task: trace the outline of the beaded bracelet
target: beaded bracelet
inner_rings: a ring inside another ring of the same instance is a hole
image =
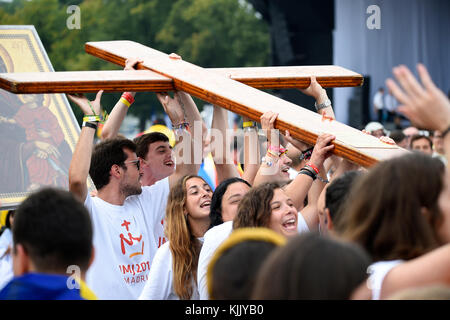
[[[172,125],[172,128],[177,136],[182,135],[184,129],[186,129],[189,133],[190,131],[188,122],[182,122],[182,123],[174,125]]]

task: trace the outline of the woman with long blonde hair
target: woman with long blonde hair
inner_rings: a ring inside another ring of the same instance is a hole
[[[153,260],[152,265],[146,285],[139,299],[144,300],[154,300],[199,299],[197,287],[197,265],[204,234],[207,230],[210,222],[209,218],[212,190],[206,181],[196,175],[188,175],[179,180],[172,188],[169,195],[166,211],[165,233],[168,241],[159,248]]]

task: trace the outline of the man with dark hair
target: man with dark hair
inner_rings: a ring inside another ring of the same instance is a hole
[[[431,139],[427,136],[419,134],[418,134],[411,137],[410,146],[410,150],[421,152],[427,154],[431,156],[433,153],[433,143]]]
[[[410,148],[411,137],[417,134],[419,134],[419,130],[415,127],[411,126],[402,130],[402,131],[405,135],[407,139],[407,140],[406,144],[408,149]]]
[[[395,143],[400,147],[407,149],[409,148],[408,143],[407,145],[408,141],[407,136],[404,134],[402,130],[395,130],[390,133],[389,137],[394,140]]]
[[[88,211],[71,193],[63,190],[51,188],[44,188],[29,196],[16,210],[12,232],[13,236],[13,268],[15,276],[0,293],[0,300],[7,299],[15,300],[20,299],[43,299],[47,300],[62,299],[76,300],[96,297],[84,284],[85,274],[93,260],[94,254],[92,242],[93,236],[93,230]]]
[[[127,158],[127,154],[122,151],[125,149],[135,153],[136,146],[133,142],[127,139],[118,138],[104,141],[104,142],[96,145],[91,158],[89,173],[97,189],[101,189],[110,183],[110,168],[115,164],[123,164]],[[138,194],[141,192],[139,183],[132,187],[137,190],[132,191],[127,195]]]
[[[168,94],[157,94],[158,98],[176,128],[176,139],[181,142],[175,147],[185,148],[183,152],[191,155],[188,159],[178,164],[174,173],[150,186],[142,186],[141,181],[145,159],[139,159],[136,154],[136,144],[128,139],[109,138],[96,145],[93,152],[93,140],[97,123],[96,118],[101,109],[100,100],[102,91],[100,91],[95,100],[90,102],[84,97],[69,95],[70,99],[77,104],[86,115],[81,132],[72,160],[69,175],[69,188],[85,205],[89,210],[94,228],[94,245],[97,255],[87,274],[87,283],[100,299],[137,299],[145,285],[153,257],[158,247],[155,234],[165,216],[165,210],[170,187],[181,177],[188,174],[196,174],[200,165],[193,161],[195,154],[192,150],[196,128],[194,122],[201,119],[194,102],[186,93],[176,91],[173,99]],[[117,132],[122,118],[117,112],[129,107],[130,101],[121,98],[119,108],[115,107],[108,120],[114,126],[113,131]],[[97,189],[97,197],[92,197],[88,194],[86,182],[89,173]],[[103,130],[107,129],[108,122]]]
[[[447,160],[445,156],[445,151],[443,141],[442,132],[438,130],[437,130],[433,132],[432,132],[433,152],[432,156],[438,158],[446,165],[447,165]]]
[[[346,172],[332,181],[321,194],[318,201],[320,233],[324,234],[328,234],[333,228],[339,218],[341,209],[343,206],[355,179],[361,175],[361,171],[354,170]]]

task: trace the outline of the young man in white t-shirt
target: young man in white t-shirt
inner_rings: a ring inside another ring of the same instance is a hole
[[[164,134],[159,132],[152,132],[139,136],[133,140],[136,145],[136,154],[141,161],[142,172],[141,183],[142,186],[152,186],[157,182],[171,176],[175,171],[175,164],[174,153],[168,137]],[[101,135],[102,140],[116,138],[122,123],[128,111],[129,107],[119,100],[114,107],[105,124],[102,130]],[[196,121],[201,121],[202,131],[206,133],[207,129],[193,100],[187,93],[178,92],[175,98],[179,101],[172,101],[168,100],[167,103],[172,103],[177,102],[184,111],[187,122],[192,124]],[[158,248],[167,241],[164,235],[164,219],[161,219],[158,223],[154,225],[154,234],[156,243]],[[127,59],[125,65],[124,70],[134,70],[138,63],[143,62],[138,59]],[[136,92],[125,93],[134,99]],[[160,94],[158,98],[164,98]],[[160,101],[164,104],[166,101]],[[181,110],[177,107],[176,110]]]
[[[194,149],[189,159],[183,158],[184,162],[177,165],[175,172],[167,178],[161,180],[151,186],[141,186],[143,160],[135,156],[136,145],[129,139],[108,139],[97,144],[93,151],[93,140],[97,123],[95,114],[99,114],[101,109],[100,100],[102,91],[100,91],[94,101],[90,102],[84,97],[68,95],[70,99],[80,107],[86,116],[76,148],[74,152],[69,173],[69,189],[84,203],[90,212],[94,228],[94,237],[95,259],[87,274],[87,283],[99,299],[138,299],[147,279],[152,260],[157,248],[155,237],[155,226],[164,218],[167,199],[170,188],[178,179],[187,174],[196,174],[200,164],[194,164]],[[176,91],[174,99],[165,94],[157,94],[171,120],[178,128],[176,136],[178,142],[181,136],[183,141],[179,146],[193,148],[195,135],[195,124],[189,132],[189,120],[195,118],[180,102],[180,97],[188,94]],[[97,196],[92,198],[88,193],[86,182],[89,173],[98,191]]]

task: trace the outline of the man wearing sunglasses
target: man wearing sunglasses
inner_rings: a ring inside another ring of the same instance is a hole
[[[187,174],[196,174],[200,165],[190,161],[179,162],[174,173],[150,186],[142,186],[141,181],[143,175],[145,162],[136,156],[136,144],[130,140],[121,138],[105,139],[93,147],[97,116],[101,109],[100,102],[102,90],[93,102],[82,96],[69,95],[70,99],[79,106],[85,115],[80,137],[74,152],[69,173],[69,189],[89,210],[94,228],[94,239],[95,257],[86,277],[88,285],[100,299],[137,299],[147,280],[153,257],[158,247],[155,232],[165,215],[165,209],[170,188],[178,179]],[[175,92],[173,99],[168,94],[158,94],[158,98],[176,128],[176,140],[185,142],[192,147],[194,143],[194,138],[201,135],[195,134],[196,127],[193,121],[201,121],[200,115],[191,97],[184,92]],[[89,174],[97,189],[97,197],[89,196],[86,181]],[[126,103],[119,101],[125,109],[129,107]],[[110,119],[118,116],[111,112]]]

